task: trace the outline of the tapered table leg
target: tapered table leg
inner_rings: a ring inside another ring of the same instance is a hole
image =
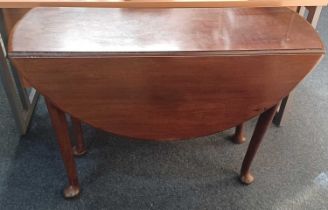
[[[271,108],[267,110],[263,113],[260,116],[258,120],[252,137],[246,154],[243,161],[241,169],[240,180],[245,184],[251,184],[254,180],[254,178],[250,172],[250,168],[251,164],[260,145],[265,134],[267,129],[271,123],[274,116],[276,112],[278,105],[276,105]]]
[[[65,198],[72,198],[77,196],[80,192],[80,188],[78,180],[77,175],[76,165],[74,159],[70,140],[69,135],[68,128],[65,116],[65,113],[60,110],[56,107],[47,99],[46,100],[47,107],[51,118],[51,120],[57,136],[57,140],[59,145],[61,154],[66,170],[68,178],[69,185],[65,188],[63,193]]]
[[[245,142],[246,140],[246,139],[243,132],[243,123],[240,124],[236,127],[234,135],[232,137],[232,142],[236,144],[241,144]]]
[[[75,136],[76,140],[76,144],[73,148],[73,154],[76,156],[83,156],[87,151],[84,142],[82,129],[81,125],[81,121],[76,118],[72,117],[71,116],[73,127],[73,132]]]

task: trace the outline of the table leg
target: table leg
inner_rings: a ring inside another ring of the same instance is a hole
[[[232,137],[232,142],[236,144],[241,144],[245,142],[246,140],[246,139],[243,132],[243,128],[244,124],[242,123],[238,125],[235,130],[235,133]]]
[[[305,7],[298,7],[297,11],[301,16],[305,16],[306,8],[308,11],[308,13],[306,19],[314,28],[314,30],[317,26],[320,16],[322,9],[322,7],[316,6],[309,6]],[[287,110],[289,110],[290,102],[289,102],[291,99],[290,95],[289,95],[282,100],[281,105],[278,112],[273,120],[274,124],[278,126],[282,126],[285,116],[284,116]]]
[[[307,17],[307,21],[315,28],[316,28],[319,20],[322,9],[323,8],[319,6],[315,7],[316,6],[310,6],[312,7],[307,7],[307,8],[309,11],[309,13]]]
[[[56,107],[46,98],[46,103],[51,119],[54,128],[57,136],[57,140],[59,145],[61,154],[66,170],[68,178],[69,185],[64,190],[64,198],[72,198],[77,196],[80,192],[80,188],[78,180],[77,175],[76,165],[74,159],[70,140],[69,135],[68,128],[65,116],[65,113],[60,110]]]
[[[278,107],[278,105],[276,105],[271,108],[267,110],[263,113],[260,116],[258,120],[252,137],[246,154],[243,161],[241,169],[240,180],[245,184],[250,184],[254,181],[254,177],[251,175],[250,171],[250,167],[252,162],[261,143],[267,129],[271,123],[274,116]]]
[[[73,132],[75,136],[76,140],[76,144],[73,148],[73,154],[76,156],[83,156],[87,151],[84,142],[82,129],[81,125],[81,121],[76,118],[72,117],[71,116],[73,128]]]
[[[276,126],[281,126],[284,122],[286,118],[286,116],[284,116],[284,113],[288,112],[291,106],[290,106],[292,102],[292,93],[289,94],[289,95],[283,98],[281,102],[279,108],[278,106],[277,112],[274,117],[273,122]]]

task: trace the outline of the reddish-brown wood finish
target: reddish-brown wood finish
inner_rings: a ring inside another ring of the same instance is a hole
[[[276,112],[278,105],[279,104],[277,104],[261,114],[256,125],[254,132],[249,145],[247,152],[243,161],[241,170],[240,179],[244,184],[250,184],[254,181],[254,177],[253,176],[250,172],[250,168],[251,164],[260,145],[262,141],[267,129],[271,123],[274,116]]]
[[[176,56],[168,57],[164,56],[128,57],[74,58],[14,58],[13,60],[16,66],[34,87],[60,108],[71,115],[95,127],[121,135],[137,138],[156,140],[170,140],[183,139],[211,134],[230,128],[259,114],[266,108],[271,107],[292,90],[316,64],[322,54],[297,54],[242,56]]]
[[[310,25],[295,13],[286,8],[244,9],[139,10],[38,8],[30,11],[16,27],[10,39],[9,54],[16,67],[29,82],[47,98],[50,113],[61,145],[62,153],[68,172],[70,185],[79,190],[76,175],[76,171],[62,110],[78,120],[109,132],[130,137],[153,140],[175,140],[207,135],[238,125],[237,132],[238,137],[242,136],[242,122],[262,113],[254,133],[241,170],[241,180],[247,184],[253,182],[253,177],[249,172],[250,165],[276,109],[276,104],[294,88],[317,64],[324,52],[320,38]],[[82,143],[82,135],[78,121],[76,132]]]
[[[185,52],[202,52],[227,54],[240,51],[244,54],[266,52],[266,53],[293,50],[317,49],[322,50],[323,46],[318,35],[310,25],[296,13],[286,8],[218,9],[112,9],[90,8],[86,9],[80,8],[37,8],[31,10],[17,26],[11,40],[11,53],[22,56],[26,51],[27,55],[44,56],[64,56],[73,52],[75,57],[80,54],[98,56],[102,53],[107,55],[128,54],[141,54],[150,53],[154,54],[172,53],[185,55]]]
[[[73,154],[76,156],[83,156],[87,151],[84,143],[83,134],[81,123],[81,121],[76,118],[72,117],[71,116],[73,128],[73,132],[76,140],[76,144],[73,148]]]
[[[10,55],[18,69],[28,81],[60,108],[73,116],[98,128],[121,135],[145,139],[172,140],[208,135],[231,127],[260,113],[266,108],[270,107],[292,90],[316,64],[323,53],[323,46],[317,34],[309,24],[295,13],[287,8],[227,9],[174,9],[160,10],[49,8],[32,9],[17,26],[10,40]]]
[[[235,129],[235,132],[233,136],[232,137],[232,141],[236,144],[241,144],[245,142],[246,140],[246,139],[243,132],[243,124],[239,124]]]
[[[65,117],[65,113],[60,110],[56,107],[47,99],[46,100],[47,107],[51,117],[52,123],[56,133],[58,142],[60,149],[61,155],[63,159],[68,178],[69,185],[64,190],[64,194],[65,198],[71,198],[77,196],[80,192],[80,188],[78,180],[77,175],[76,167],[71,146],[66,119]]]

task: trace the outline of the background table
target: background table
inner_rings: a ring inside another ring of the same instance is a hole
[[[113,7],[148,7],[159,8],[157,7],[165,8],[188,7],[255,7],[277,7],[300,6],[323,6],[328,4],[328,0],[272,0],[268,1],[262,0],[198,0],[0,0],[0,8],[19,8],[46,7]]]

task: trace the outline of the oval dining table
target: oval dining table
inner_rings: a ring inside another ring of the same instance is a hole
[[[324,47],[318,35],[312,27],[296,13],[286,8],[213,8],[191,9],[127,9],[93,8],[36,8],[28,12],[12,31],[9,42],[9,56],[20,74],[45,97],[67,172],[69,184],[64,191],[64,197],[69,198],[79,195],[80,189],[73,153],[84,154],[83,141],[78,144],[78,149],[72,150],[65,114],[70,114],[73,118],[78,139],[83,140],[79,123],[84,122],[96,128],[116,134],[142,140],[165,141],[181,140],[209,135],[234,127],[251,118],[260,115],[243,162],[239,179],[246,184],[252,183],[254,179],[250,171],[250,167],[265,133],[272,120],[280,100],[289,94],[306,75],[317,65],[324,53]]]

